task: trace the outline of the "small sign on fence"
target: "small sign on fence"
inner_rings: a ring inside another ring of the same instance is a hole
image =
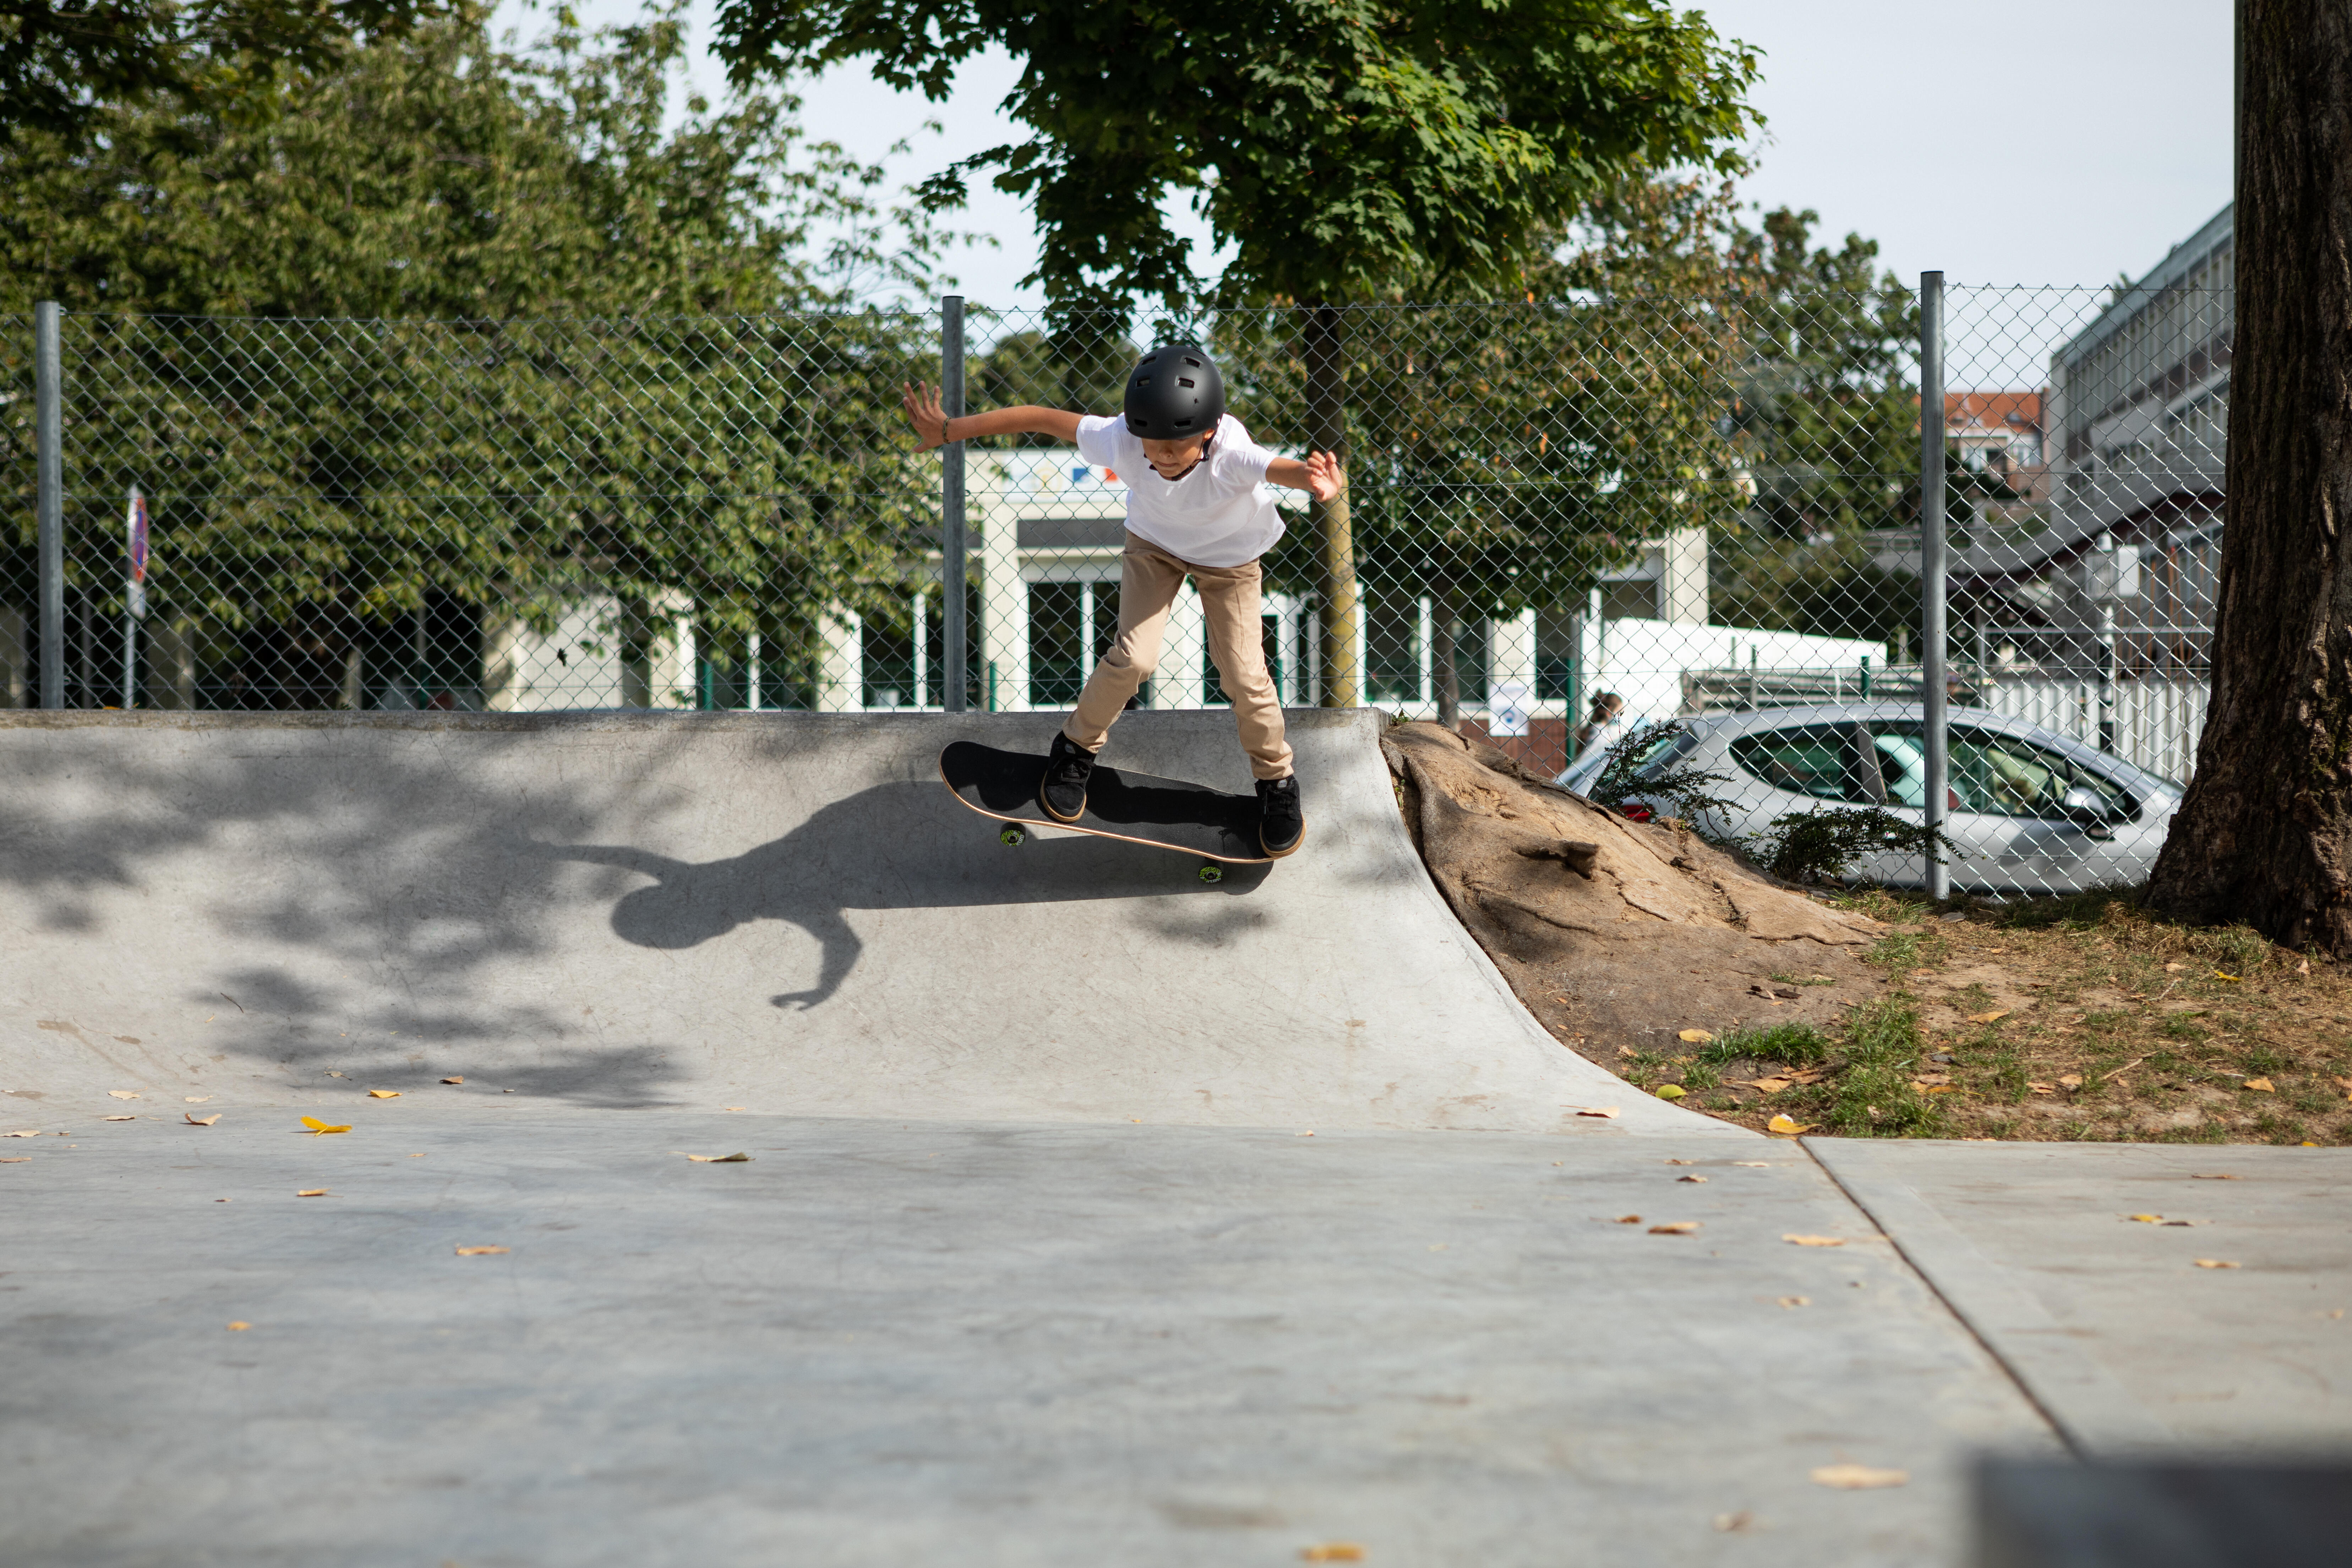
[[[1528,683],[1518,680],[1499,680],[1490,683],[1488,735],[1497,738],[1525,737],[1528,732],[1528,711],[1531,695]]]
[[[127,509],[127,562],[126,608],[133,620],[142,620],[146,613],[146,581],[149,558],[149,515],[147,504],[140,489],[134,485],[129,491]]]

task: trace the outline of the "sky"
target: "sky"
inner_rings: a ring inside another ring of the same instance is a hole
[[[1925,268],[1941,268],[1950,282],[2098,286],[2147,270],[2230,200],[2231,0],[2046,0],[2039,6],[1972,12],[1903,0],[1720,0],[1700,5],[1720,34],[1761,48],[1763,78],[1751,100],[1768,121],[1742,198],[1765,208],[1784,205],[1817,210],[1822,240],[1856,233],[1880,241],[1882,263],[1909,283]],[[855,65],[796,84],[809,133],[874,159],[904,136],[914,143],[898,165],[911,181],[960,156],[1022,134],[996,108],[1017,75],[1009,57],[968,61],[945,103],[894,94]],[[998,249],[960,253],[950,264],[970,298],[1003,306],[1035,306],[1042,297],[1019,284],[1035,258],[1031,218],[1020,204],[975,182],[972,203],[957,226],[993,234]],[[631,0],[578,0],[578,12],[591,24],[634,15]],[[546,13],[507,0],[499,16],[529,35],[544,28]],[[1171,216],[1207,258],[1206,226],[1180,207]],[[709,43],[710,0],[696,0],[693,26],[698,52]],[[703,54],[696,76],[708,91],[723,91],[723,72]],[[942,134],[918,131],[925,119],[942,122]]]

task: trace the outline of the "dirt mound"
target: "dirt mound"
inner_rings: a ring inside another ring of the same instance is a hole
[[[1501,752],[1429,722],[1391,727],[1381,740],[1409,829],[1435,883],[1527,1005],[1564,1042],[1605,1063],[1620,1046],[1652,1051],[1672,1047],[1679,1030],[1802,1021],[1832,1025],[1844,1007],[1880,992],[1885,981],[1859,954],[1885,927],[1778,884],[1675,826],[1637,823],[1528,774]]]

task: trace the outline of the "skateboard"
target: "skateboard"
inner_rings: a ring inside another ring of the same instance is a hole
[[[1258,804],[1255,797],[1230,795],[1191,783],[1150,776],[1098,763],[1091,774],[1086,810],[1076,823],[1065,823],[1046,814],[1036,797],[1046,760],[1043,755],[1003,751],[967,742],[947,745],[938,760],[942,782],[965,806],[1002,823],[999,840],[1009,847],[1022,846],[1034,828],[1046,826],[1197,856],[1199,879],[1211,884],[1223,880],[1225,865],[1270,864],[1257,838]]]

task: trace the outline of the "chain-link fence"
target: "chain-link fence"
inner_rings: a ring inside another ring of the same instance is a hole
[[[1717,773],[1703,829],[1785,849],[1790,817],[1832,807],[1944,818],[1958,887],[2050,891],[2138,880],[2151,863],[2201,719],[2219,531],[2231,314],[2227,222],[2221,221],[2139,286],[2105,290],[1950,289],[1941,297],[1943,440],[1921,440],[1921,297],[1890,286],[1427,307],[1232,311],[1174,321],[972,311],[956,334],[926,312],[476,323],[63,317],[58,329],[60,571],[50,585],[56,636],[40,636],[34,330],[20,319],[1,342],[8,485],[20,518],[0,585],[0,650],[13,705],[282,709],[1062,710],[1118,631],[1126,489],[1138,481],[1036,437],[967,444],[961,507],[943,502],[941,457],[914,453],[898,394],[960,366],[971,409],[1021,404],[1116,413],[1127,366],[1155,342],[1198,341],[1223,367],[1234,414],[1258,443],[1286,455],[1341,445],[1349,481],[1334,501],[1282,491],[1286,533],[1265,559],[1264,656],[1286,705],[1363,704],[1449,722],[1589,789],[1609,748],[1647,721],[1685,721],[1650,767]],[[1158,709],[1224,701],[1198,599],[1185,592],[1139,700]],[[142,617],[133,618],[126,514],[135,489],[152,522]],[[1922,626],[1942,620],[1949,718],[1938,730]],[[1917,882],[1918,857],[1868,850],[1851,872]],[[1944,571],[1922,544],[1923,497],[1944,511]],[[942,597],[961,557],[961,605]]]

